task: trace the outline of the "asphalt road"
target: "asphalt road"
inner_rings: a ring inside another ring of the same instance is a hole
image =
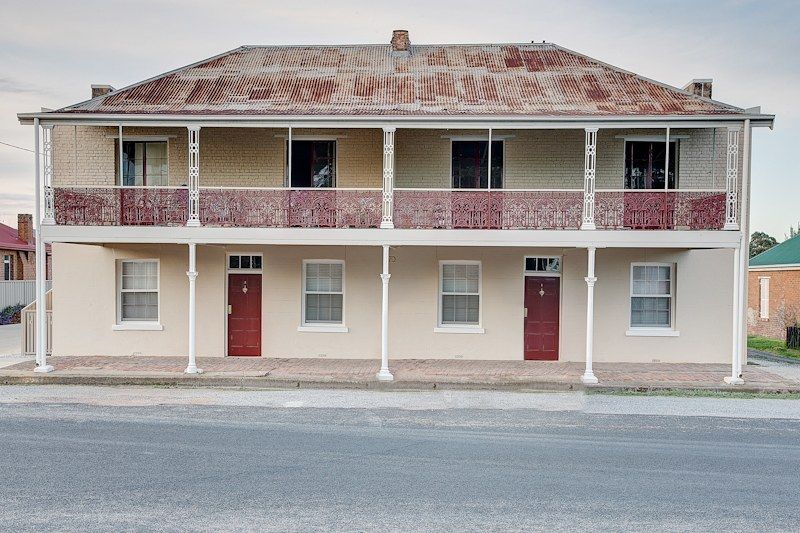
[[[794,400],[723,400],[592,397],[570,394],[455,393],[253,392],[219,392],[122,389],[0,387],[0,527],[4,530],[265,530],[288,531],[341,530],[645,530],[797,530],[800,526],[800,409]],[[753,402],[747,418],[736,418],[738,402]],[[785,418],[757,414],[772,402]]]

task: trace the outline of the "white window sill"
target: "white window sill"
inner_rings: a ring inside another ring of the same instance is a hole
[[[302,325],[297,328],[297,332],[308,332],[331,333],[348,333],[350,329],[345,326],[339,325]]]
[[[633,328],[626,331],[626,336],[641,337],[678,337],[681,333],[676,330],[665,328]]]
[[[443,326],[434,328],[434,333],[466,334],[484,334],[485,332],[484,328],[475,326]]]
[[[163,325],[159,323],[141,322],[140,323],[134,322],[127,322],[123,323],[117,324],[112,325],[112,331],[161,331],[164,329]]]

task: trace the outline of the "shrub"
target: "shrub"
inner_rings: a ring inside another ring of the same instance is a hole
[[[8,306],[1,311],[0,312],[0,325],[5,325],[9,324],[20,323],[21,315],[21,311],[24,306],[20,304]]]

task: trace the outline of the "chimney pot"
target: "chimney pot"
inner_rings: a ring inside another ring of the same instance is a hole
[[[394,30],[392,36],[391,41],[392,51],[397,52],[408,52],[410,48],[410,41],[409,34],[408,30]]]
[[[712,88],[713,80],[709,78],[707,79],[693,79],[682,88],[684,90],[698,96],[709,98],[712,98]]]
[[[111,85],[99,84],[91,84],[91,97],[95,98],[99,96],[105,95],[115,90]]]
[[[18,238],[29,244],[33,244],[34,242],[33,233],[32,214],[18,214],[17,227]]]

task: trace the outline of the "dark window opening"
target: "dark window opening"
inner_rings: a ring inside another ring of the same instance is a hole
[[[625,189],[664,189],[664,182],[666,157],[665,142],[653,141],[626,141],[625,146]],[[669,142],[669,167],[668,188],[673,190],[676,186],[677,162],[677,144],[674,140]]]
[[[122,151],[123,160],[122,165],[122,180],[119,179],[119,163],[118,142],[116,143],[115,156],[115,166],[118,183],[124,186],[168,186],[168,155],[167,142],[160,141],[156,142],[127,141],[123,140]]]
[[[318,188],[335,187],[336,175],[336,141],[300,141],[292,140],[290,187],[313,187]]]
[[[488,141],[452,141],[452,187],[458,189],[486,189],[488,184]],[[500,189],[503,185],[503,141],[492,141],[492,167],[491,171],[492,179],[491,188]]]
[[[14,279],[13,264],[13,257],[10,255],[3,255],[3,281],[9,281]]]

